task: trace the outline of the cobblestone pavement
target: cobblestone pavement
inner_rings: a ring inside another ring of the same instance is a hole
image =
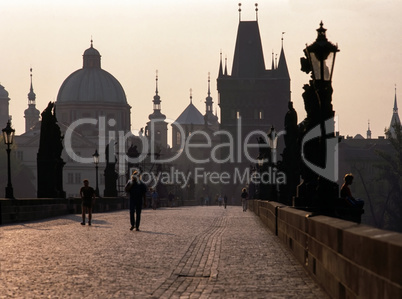
[[[309,276],[277,238],[268,230],[252,212],[243,212],[241,207],[230,206],[226,209],[217,206],[201,207],[164,208],[155,210],[143,210],[140,232],[130,231],[128,211],[94,214],[92,226],[81,226],[81,215],[71,215],[47,220],[0,227],[0,298],[328,298]]]

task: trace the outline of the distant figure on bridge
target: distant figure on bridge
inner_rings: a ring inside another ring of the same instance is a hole
[[[174,195],[171,191],[170,191],[168,195],[168,202],[170,207],[173,207]]]
[[[359,199],[356,199],[352,196],[351,191],[349,187],[353,182],[354,176],[350,173],[345,175],[344,179],[344,183],[341,188],[340,194],[341,198],[345,200],[347,204],[351,206],[352,207],[361,209],[364,205],[364,201]]]
[[[80,188],[80,195],[82,199],[82,220],[81,225],[85,225],[85,214],[88,213],[88,225],[91,226],[92,214],[92,207],[94,203],[95,199],[95,190],[91,187],[89,186],[89,182],[86,178],[83,182],[84,186]]]
[[[223,198],[221,193],[218,198],[218,202],[219,206],[221,206],[223,201]]]
[[[139,231],[143,201],[145,202],[146,198],[147,187],[140,179],[138,171],[134,171],[130,179],[127,183],[125,187],[125,192],[129,193],[130,201],[130,220],[131,226],[130,230],[134,230],[134,224],[136,231]],[[134,217],[134,212],[136,213],[136,217]]]
[[[159,195],[158,194],[155,188],[154,190],[153,188],[151,197],[152,199],[152,209],[156,210],[155,209],[157,208],[158,204]]]
[[[242,189],[241,198],[243,210],[243,212],[247,211],[247,207],[248,193],[246,188],[244,188]]]

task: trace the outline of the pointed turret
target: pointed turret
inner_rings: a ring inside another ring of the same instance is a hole
[[[30,68],[30,91],[28,94],[28,108],[24,111],[25,123],[25,129],[26,133],[28,131],[36,125],[39,121],[40,112],[36,107],[36,95],[34,92],[33,87],[32,72],[32,68]]]
[[[220,60],[219,73],[218,77],[221,78],[219,77],[223,77],[223,73],[222,58],[222,51],[220,54]]]
[[[218,117],[213,114],[213,98],[211,97],[210,88],[210,73],[208,73],[208,89],[207,96],[205,101],[206,107],[206,112],[204,116],[204,117],[208,124],[212,125],[216,125],[218,122]]]
[[[286,32],[282,32],[282,37],[281,41],[282,41],[281,51],[277,68],[277,71],[276,76],[279,78],[290,78],[289,74],[286,60],[283,45],[283,34]]]
[[[394,102],[393,113],[390,124],[389,133],[392,135],[390,136],[395,136],[395,127],[394,129],[395,124],[401,124],[400,119],[398,113],[397,101],[396,90],[396,86],[395,88],[395,93]]]

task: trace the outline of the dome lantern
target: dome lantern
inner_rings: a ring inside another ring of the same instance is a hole
[[[91,47],[86,50],[85,51],[83,55],[83,68],[101,68],[101,56],[99,52],[99,51],[94,48],[93,47],[93,42],[91,38]]]

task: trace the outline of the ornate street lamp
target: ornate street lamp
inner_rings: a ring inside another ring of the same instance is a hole
[[[335,159],[336,149],[329,140],[335,137],[334,122],[334,117],[335,113],[332,104],[332,95],[333,91],[331,82],[334,68],[336,53],[339,52],[338,46],[329,42],[326,36],[326,31],[321,20],[320,26],[317,30],[317,39],[310,45],[306,45],[304,52],[306,58],[301,58],[301,70],[307,73],[311,73],[310,85],[304,85],[304,90],[303,97],[307,114],[307,118],[306,126],[302,134],[305,136],[312,133],[318,125],[320,128],[318,138],[309,140],[307,144],[302,145],[302,155],[305,162],[309,162],[310,166],[304,164],[302,174],[303,182],[299,187],[299,198],[304,200],[306,206],[321,208],[322,213],[331,213],[331,208],[336,199],[338,191],[338,186],[325,172],[315,171],[318,169],[327,169],[328,161]],[[318,167],[313,170],[312,166]],[[332,171],[336,171],[336,166]]]
[[[10,146],[13,142],[14,134],[15,134],[15,130],[11,128],[11,124],[10,119],[7,123],[7,124],[6,128],[2,129],[3,135],[3,139],[7,147],[6,152],[7,150],[8,168],[8,183],[5,189],[5,197],[10,199],[14,199],[13,193],[13,189],[11,181],[11,174],[10,157],[10,153],[11,151]]]
[[[317,37],[315,42],[304,49],[304,52],[308,60],[309,66],[302,62],[302,68],[305,72],[308,69],[303,69],[307,67],[312,71],[312,75],[313,81],[324,81],[331,82],[334,65],[335,61],[336,53],[339,52],[338,46],[331,43],[326,37],[326,30],[323,26],[322,20],[320,26],[317,30]]]
[[[96,186],[95,193],[96,197],[99,197],[98,179],[98,169],[99,159],[99,155],[97,150],[96,148],[94,155],[93,153],[93,158],[96,170]]]

